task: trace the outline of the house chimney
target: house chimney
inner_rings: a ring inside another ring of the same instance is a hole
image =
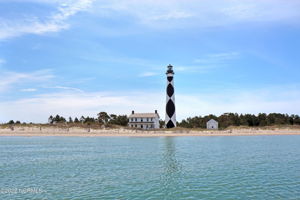
[[[134,110],[133,109],[132,114],[134,114]]]

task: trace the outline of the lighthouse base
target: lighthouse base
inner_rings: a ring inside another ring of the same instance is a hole
[[[170,120],[171,121],[168,121],[167,125],[166,123],[166,128],[174,128],[175,127],[174,123]]]

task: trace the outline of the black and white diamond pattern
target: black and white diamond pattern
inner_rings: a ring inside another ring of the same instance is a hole
[[[167,78],[166,103],[166,119],[165,117],[166,128],[172,128],[176,127],[176,118],[175,107],[175,103],[174,84],[174,77],[173,66],[169,65],[168,68],[166,75],[167,73]]]

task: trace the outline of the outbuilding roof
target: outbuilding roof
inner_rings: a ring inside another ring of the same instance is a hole
[[[213,123],[211,122],[215,123],[219,123],[215,120],[213,119],[211,119],[206,123]]]

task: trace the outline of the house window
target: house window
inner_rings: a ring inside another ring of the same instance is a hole
[[[141,128],[143,128],[143,125],[141,125]]]
[[[143,122],[143,118],[141,118],[141,122]]]
[[[135,125],[135,128],[137,128],[137,125]]]
[[[137,118],[135,118],[135,121],[137,121]]]
[[[147,118],[147,123],[149,120],[149,118]]]

